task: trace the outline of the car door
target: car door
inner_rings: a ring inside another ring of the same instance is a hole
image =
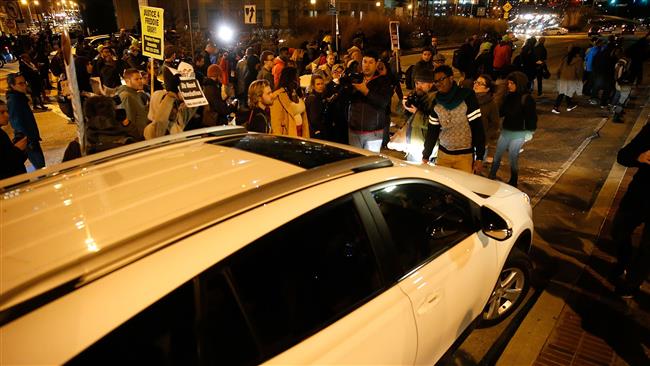
[[[454,341],[481,312],[496,280],[496,247],[493,240],[479,239],[473,205],[467,198],[448,188],[431,182],[418,180],[392,182],[368,189],[366,197],[379,223],[385,225],[395,249],[395,259],[400,263],[402,271],[399,285],[411,300],[418,330],[418,341],[417,364],[429,364],[438,360]]]

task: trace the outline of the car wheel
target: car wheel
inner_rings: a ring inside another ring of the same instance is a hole
[[[493,291],[483,311],[481,318],[480,326],[485,327],[494,325],[502,321],[510,315],[521,303],[525,297],[530,287],[530,283],[532,267],[530,260],[527,255],[517,248],[513,248],[498,278]]]

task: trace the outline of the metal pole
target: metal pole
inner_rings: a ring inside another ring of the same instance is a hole
[[[194,55],[194,47],[193,38],[192,21],[191,17],[190,4],[189,0],[186,1],[187,5],[188,14],[189,32],[190,32],[191,52],[191,56],[193,59]]]

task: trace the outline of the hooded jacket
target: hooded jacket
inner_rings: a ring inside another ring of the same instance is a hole
[[[537,117],[536,110],[536,104],[534,98],[530,96],[527,91],[527,87],[528,79],[526,75],[521,72],[514,72],[508,75],[507,79],[513,81],[516,86],[516,91],[507,93],[500,109],[500,116],[504,117],[502,128],[506,130],[515,131],[532,131],[536,130]]]
[[[137,140],[144,140],[143,134],[145,128],[149,122],[147,115],[148,111],[142,99],[136,90],[126,85],[121,85],[116,91],[117,95],[119,95],[121,102],[120,107],[126,111],[127,118],[137,131]]]

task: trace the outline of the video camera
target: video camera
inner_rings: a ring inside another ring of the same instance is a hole
[[[348,65],[340,79],[340,85],[347,86],[353,84],[361,84],[364,80],[364,74],[357,72],[358,66],[358,62],[354,61]]]

